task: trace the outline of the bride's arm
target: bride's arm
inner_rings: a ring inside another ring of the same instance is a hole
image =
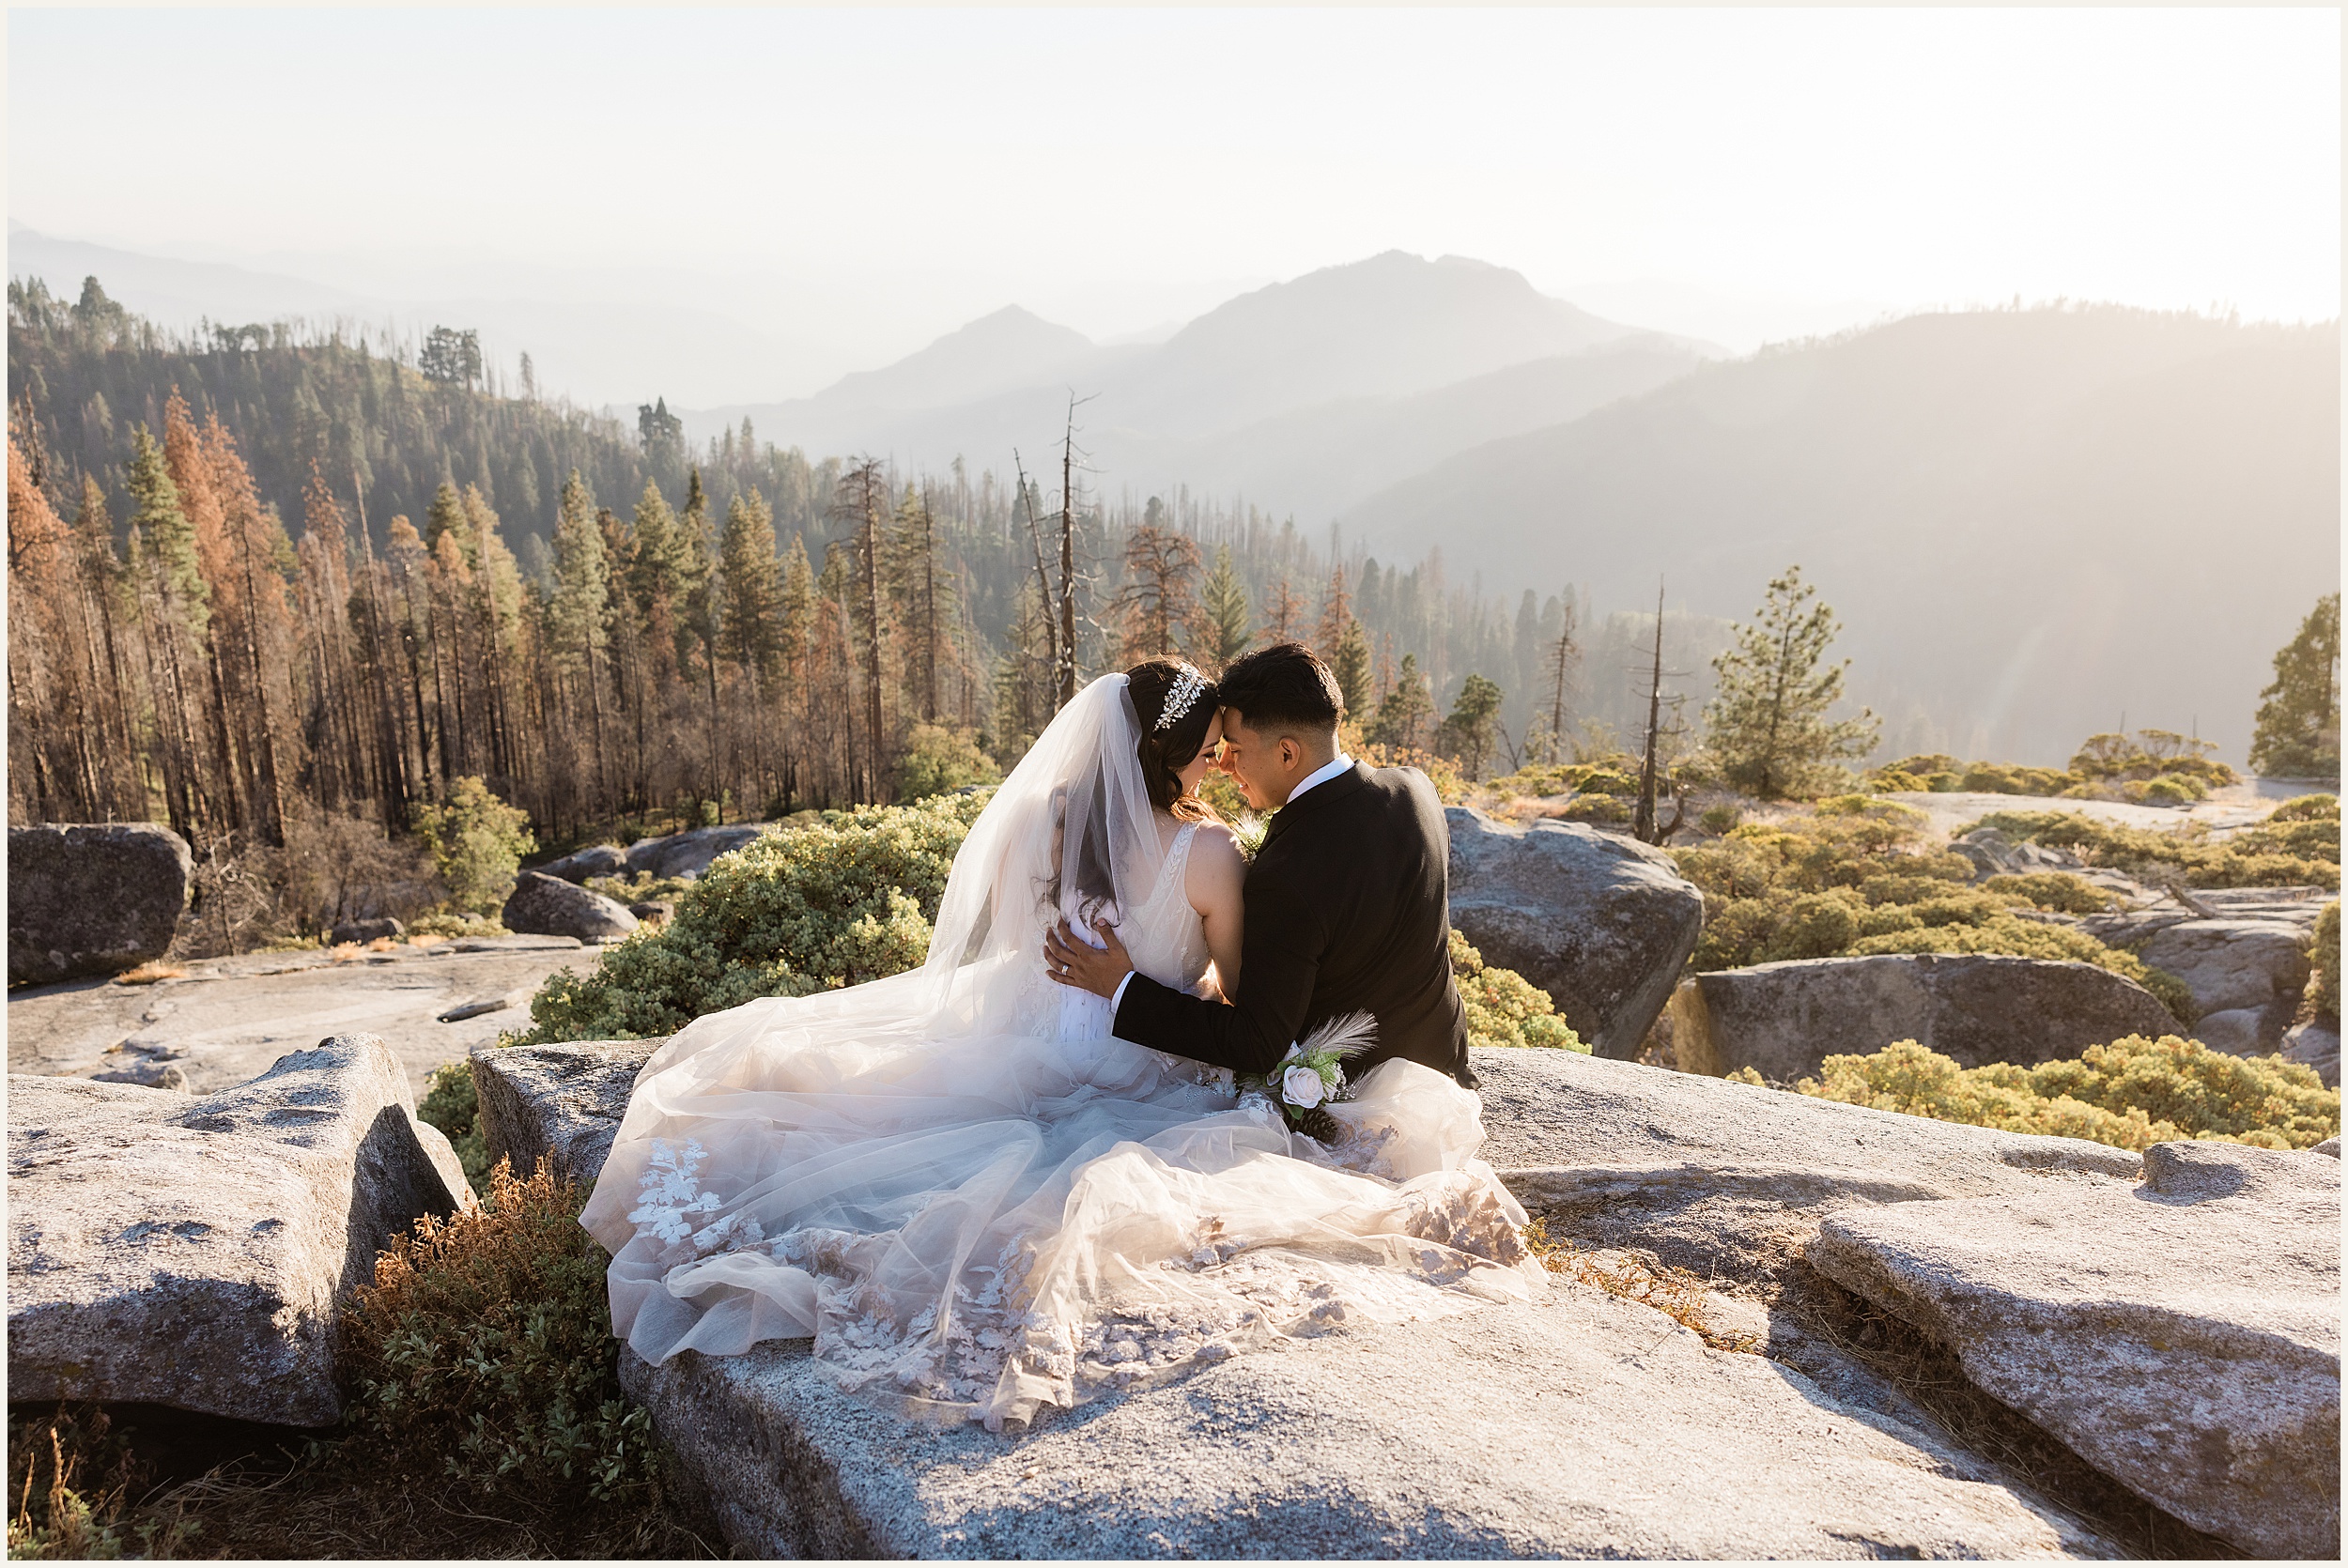
[[[1185,867],[1184,890],[1188,903],[1202,919],[1204,935],[1223,1001],[1229,1001],[1239,984],[1244,916],[1244,861],[1228,828],[1211,822],[1198,826]]]

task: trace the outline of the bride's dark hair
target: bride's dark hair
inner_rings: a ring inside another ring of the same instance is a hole
[[[1141,731],[1136,754],[1151,806],[1182,821],[1213,821],[1214,811],[1197,797],[1185,795],[1180,775],[1198,755],[1218,706],[1215,685],[1185,661],[1158,656],[1142,662],[1126,671],[1129,694]],[[1162,730],[1157,727],[1175,684],[1186,673],[1200,684],[1188,708],[1171,724]]]

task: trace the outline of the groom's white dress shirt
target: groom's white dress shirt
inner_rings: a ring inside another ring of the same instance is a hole
[[[1320,784],[1337,777],[1354,765],[1353,761],[1340,750],[1333,760],[1303,779],[1290,793],[1283,807],[1291,806],[1306,792]],[[1120,982],[1110,998],[1111,1019],[1115,1017],[1134,973],[1130,971]],[[1089,941],[1091,932],[1081,932]]]

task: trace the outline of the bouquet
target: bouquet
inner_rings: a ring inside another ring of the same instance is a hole
[[[1351,1098],[1350,1086],[1345,1083],[1341,1063],[1373,1045],[1376,1038],[1376,1019],[1364,1011],[1330,1018],[1291,1048],[1268,1075],[1238,1077],[1235,1085],[1243,1099],[1259,1096],[1279,1109],[1289,1126],[1298,1127],[1328,1102]]]

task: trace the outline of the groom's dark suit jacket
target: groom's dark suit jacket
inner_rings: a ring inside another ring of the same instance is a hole
[[[1112,1025],[1117,1038],[1245,1074],[1265,1074],[1312,1028],[1334,1016],[1367,1010],[1378,1020],[1377,1045],[1346,1065],[1351,1079],[1389,1057],[1405,1056],[1469,1084],[1464,1015],[1447,956],[1447,828],[1438,797],[1425,775],[1412,769],[1370,769],[1358,764],[1278,810],[1245,877],[1242,967],[1233,1007],[1203,1001],[1135,974],[1127,987]]]

